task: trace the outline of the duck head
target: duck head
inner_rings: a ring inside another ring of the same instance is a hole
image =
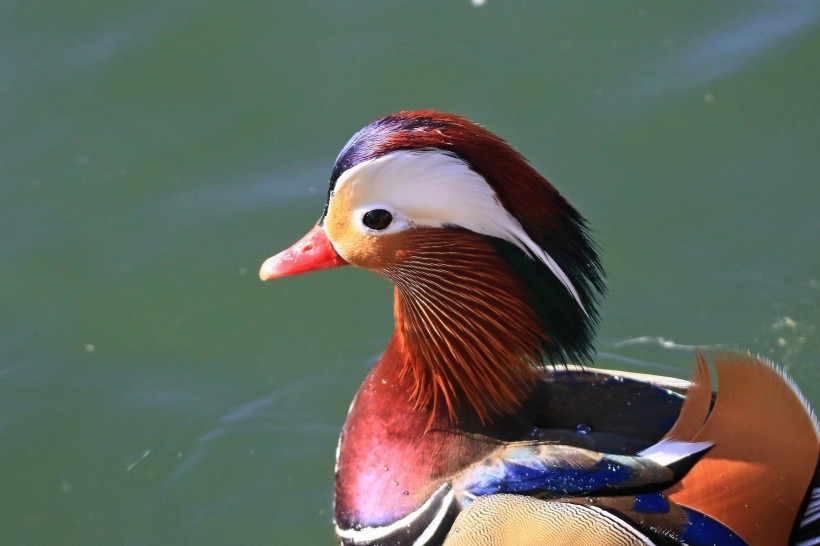
[[[334,163],[326,207],[317,225],[295,245],[264,262],[259,275],[263,280],[348,264],[368,269],[389,278],[395,285],[396,340],[402,377],[412,377],[412,395],[416,408],[447,412],[452,419],[471,409],[483,422],[518,409],[535,380],[534,367],[545,364],[586,363],[592,354],[594,328],[598,320],[596,304],[604,289],[603,272],[585,221],[575,208],[516,151],[494,134],[460,116],[430,111],[413,111],[386,116],[364,127],[349,140]]]

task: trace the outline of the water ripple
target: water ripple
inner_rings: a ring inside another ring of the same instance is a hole
[[[820,17],[820,4],[809,2],[795,2],[775,9],[751,15],[745,14],[741,17],[729,21],[723,26],[683,51],[679,57],[663,65],[655,76],[648,79],[644,91],[654,93],[672,90],[684,90],[696,87],[747,67],[763,52],[785,47],[783,43],[798,33],[815,25]]]

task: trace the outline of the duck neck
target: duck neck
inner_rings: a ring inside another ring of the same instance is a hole
[[[537,314],[526,302],[527,291],[511,268],[482,237],[471,232],[443,233],[432,230],[419,234],[420,240],[398,265],[385,269],[382,273],[395,283],[394,311],[396,324],[393,343],[400,356],[394,358],[401,376],[411,380],[411,398],[417,410],[432,410],[431,420],[446,414],[454,423],[462,416],[472,414],[485,423],[516,410],[532,389],[535,379],[533,367],[541,362],[541,348],[548,337]]]

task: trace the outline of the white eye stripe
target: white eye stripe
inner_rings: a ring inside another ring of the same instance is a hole
[[[350,197],[349,204],[359,218],[356,225],[361,225],[361,214],[375,208],[384,208],[394,215],[394,223],[379,234],[394,233],[413,225],[431,227],[458,226],[478,233],[503,239],[517,246],[546,265],[570,293],[583,310],[584,306],[570,279],[549,254],[532,240],[518,221],[504,208],[490,185],[464,161],[453,155],[437,149],[415,150],[399,150],[358,164],[344,172],[337,181],[333,192],[345,191]],[[333,208],[332,195],[328,207]]]

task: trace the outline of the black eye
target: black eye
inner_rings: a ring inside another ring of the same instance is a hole
[[[391,213],[389,211],[382,209],[374,209],[367,212],[363,215],[362,221],[364,225],[371,229],[380,231],[386,229],[391,223],[393,218]]]

